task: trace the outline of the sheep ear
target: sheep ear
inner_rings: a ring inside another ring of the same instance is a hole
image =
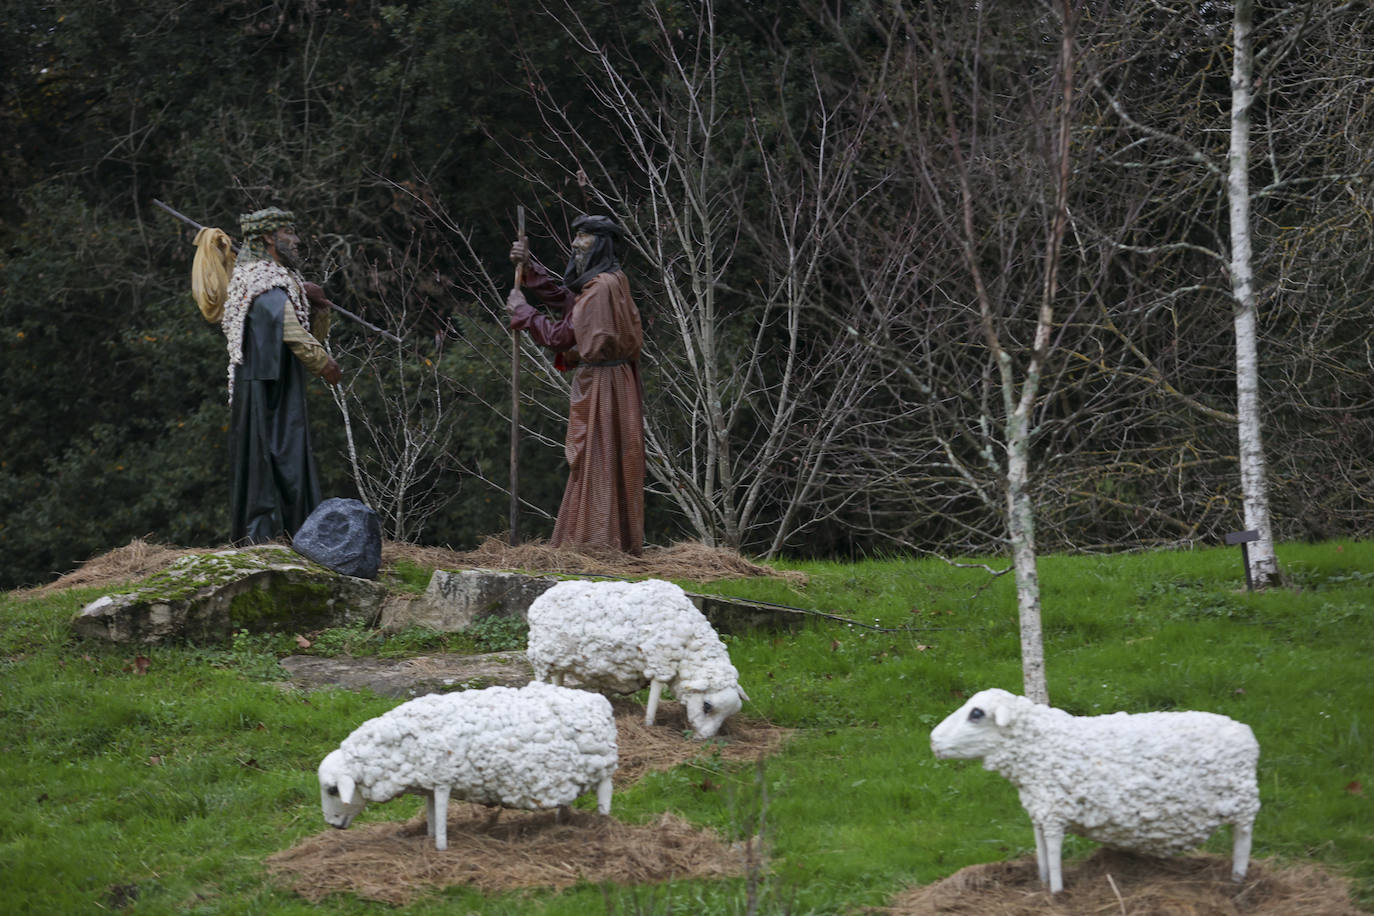
[[[993,718],[995,725],[1000,728],[1005,726],[1011,722],[1013,710],[1008,704],[997,705],[994,711]]]
[[[341,775],[338,786],[341,801],[345,804],[350,805],[354,803],[355,789],[356,789],[354,779],[347,775]]]
[[[737,685],[737,689],[739,696],[741,700],[747,702],[751,702],[750,698],[745,692],[742,687]]]

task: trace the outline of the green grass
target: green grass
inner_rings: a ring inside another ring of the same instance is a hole
[[[340,691],[302,693],[286,689],[275,672],[278,656],[301,651],[293,634],[240,635],[227,649],[119,648],[74,641],[65,623],[97,590],[34,600],[0,596],[0,780],[10,798],[0,809],[0,898],[7,912],[81,913],[129,906],[137,913],[383,913],[392,908],[342,895],[314,907],[272,886],[263,858],[323,829],[313,771],[321,757],[357,724],[397,701]],[[972,692],[991,685],[1021,691],[1013,582],[937,561],[888,559],[849,564],[797,563],[812,579],[801,588],[774,579],[682,584],[687,588],[835,612],[890,631],[818,621],[795,633],[726,637],[751,702],[745,712],[798,730],[793,742],[759,768],[725,764],[705,746],[699,759],[616,794],[616,816],[640,823],[668,809],[736,840],[764,828],[773,863],[761,889],[762,913],[840,913],[883,904],[905,886],[937,880],[963,866],[1032,854],[1032,833],[1012,786],[975,763],[935,762],[928,749],[928,730]],[[1247,594],[1237,550],[1223,549],[1098,557],[1045,557],[1041,563],[1049,688],[1055,705],[1080,714],[1195,707],[1249,722],[1259,739],[1262,810],[1256,827],[1255,856],[1321,862],[1354,877],[1360,905],[1374,907],[1374,677],[1374,544],[1283,545],[1278,554],[1292,587]],[[744,913],[749,891],[742,879],[621,888],[588,886],[487,897],[460,887],[412,905],[407,914]],[[361,654],[510,650],[524,638],[520,628],[495,623],[463,637],[416,629],[385,638],[355,627],[313,634],[310,652]],[[363,821],[408,818],[419,802],[402,800],[366,809]],[[1229,833],[1223,829],[1205,848],[1229,855]],[[1084,856],[1094,845],[1071,838],[1066,854]]]

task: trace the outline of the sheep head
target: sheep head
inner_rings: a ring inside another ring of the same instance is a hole
[[[688,720],[693,728],[695,737],[702,739],[713,737],[727,718],[741,709],[743,701],[748,699],[741,688],[736,685],[709,693],[687,692],[684,698]]]
[[[364,808],[366,803],[357,788],[354,777],[347,771],[341,751],[336,749],[325,757],[318,769],[323,817],[328,824],[340,829],[347,828],[355,816]]]
[[[939,759],[981,759],[1000,746],[1003,740],[1002,730],[1013,721],[1023,699],[1004,690],[993,688],[978,692],[932,730],[930,740],[932,752]]]

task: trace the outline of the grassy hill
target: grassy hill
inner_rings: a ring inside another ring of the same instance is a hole
[[[1010,784],[974,763],[936,761],[929,752],[928,731],[969,694],[990,685],[1021,691],[1016,611],[1011,579],[934,560],[886,559],[850,564],[781,564],[808,573],[805,585],[767,577],[681,584],[692,589],[830,611],[856,622],[816,620],[797,632],[733,636],[726,639],[751,701],[743,713],[796,731],[789,743],[759,766],[732,762],[708,744],[689,763],[650,774],[615,796],[616,819],[646,825],[668,811],[731,842],[762,833],[769,868],[748,878],[679,881],[654,886],[592,885],[486,894],[461,886],[423,897],[400,912],[511,914],[786,912],[841,913],[886,906],[904,889],[936,881],[966,866],[1033,856],[1032,830]],[[158,648],[136,651],[74,641],[66,622],[84,603],[112,589],[80,588],[34,597],[0,596],[0,779],[10,799],[0,810],[0,900],[9,912],[256,913],[396,913],[392,906],[343,894],[309,904],[270,878],[265,858],[323,830],[314,771],[321,757],[355,726],[398,701],[342,691],[299,692],[284,686],[276,658],[298,649],[294,634],[241,638],[225,649]],[[1374,908],[1374,668],[1374,546],[1363,542],[1280,546],[1289,587],[1248,594],[1236,549],[1043,558],[1041,566],[1049,689],[1054,704],[1077,714],[1203,708],[1250,723],[1261,744],[1261,799],[1254,854],[1261,863],[1318,863],[1351,878],[1355,903]],[[389,652],[452,647],[452,639],[412,634],[387,641],[354,632],[318,634],[313,651]],[[359,824],[408,819],[422,806],[417,798],[367,808]],[[1065,859],[1083,860],[1096,846],[1071,837]],[[1221,830],[1204,851],[1229,856],[1229,831]]]

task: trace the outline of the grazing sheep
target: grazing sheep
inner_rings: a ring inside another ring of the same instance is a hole
[[[652,726],[664,685],[686,706],[688,719],[698,738],[710,738],[748,697],[738,684],[738,672],[730,662],[727,649],[707,620],[678,586],[658,579],[634,583],[613,581],[565,581],[542,593],[528,609],[529,634],[527,654],[537,680],[561,684],[565,675],[573,676],[579,685],[626,694],[650,686],[645,722]]]
[[[1162,857],[1203,843],[1220,824],[1229,823],[1233,829],[1233,880],[1242,881],[1248,866],[1254,820],[1260,806],[1256,774],[1259,747],[1250,727],[1222,715],[1190,711],[1076,717],[997,688],[979,692],[931,731],[931,748],[937,758],[983,759],[985,769],[999,772],[1018,788],[1020,799],[1034,826],[1040,879],[1055,893],[1062,889],[1061,851],[1065,829],[1113,847]]]
[[[362,724],[321,761],[318,772],[324,819],[333,826],[345,829],[368,802],[383,802],[405,793],[425,795],[428,830],[439,850],[446,849],[447,804],[451,796],[474,803],[524,809],[560,808],[596,786],[599,813],[609,814],[612,792],[612,775],[618,764],[617,735],[610,701],[597,694],[533,682],[522,688],[498,687],[419,697]]]

